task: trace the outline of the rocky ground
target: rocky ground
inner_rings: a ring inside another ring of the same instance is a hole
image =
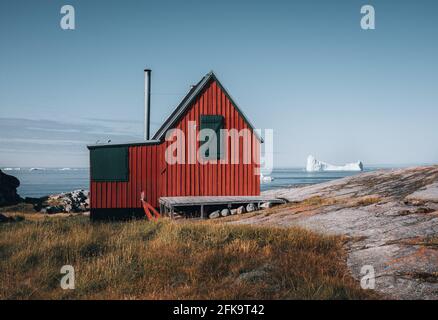
[[[18,195],[17,189],[20,185],[20,181],[15,177],[4,173],[0,169],[0,213],[5,212],[15,212],[30,213],[37,212],[46,214],[69,213],[74,213],[87,212],[89,209],[89,202],[88,191],[84,190],[78,190],[37,198],[23,198]],[[0,222],[4,222],[8,221],[4,216],[0,218]]]
[[[28,198],[20,199],[17,203],[4,206],[0,206],[0,214],[8,214],[12,213],[17,214],[26,214],[26,218],[31,214],[55,215],[64,214],[87,213],[89,212],[89,204],[88,191],[82,190],[75,190],[75,191],[52,195],[39,198]],[[0,218],[0,222],[7,222],[7,220]]]
[[[263,194],[286,199],[290,202],[285,205],[247,215],[241,215],[231,223],[284,226],[301,226],[325,234],[335,234],[347,236],[346,247],[348,251],[348,264],[353,275],[358,279],[362,278],[362,267],[371,265],[374,269],[376,290],[391,298],[404,299],[438,299],[438,166],[430,166],[404,169],[386,170],[362,174],[321,184],[301,188],[279,189],[268,191]]]
[[[85,212],[89,210],[89,202],[88,191],[82,190],[76,190],[71,192],[62,193],[40,198],[25,198],[24,201],[26,203],[32,204],[35,211],[42,213],[50,214],[59,213],[72,213]]]

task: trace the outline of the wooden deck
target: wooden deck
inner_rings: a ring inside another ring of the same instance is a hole
[[[225,208],[230,208],[233,206],[254,203],[258,205],[265,202],[270,202],[274,204],[282,204],[286,203],[286,200],[267,196],[186,196],[182,197],[162,197],[159,199],[160,207],[160,212],[164,214],[168,214],[172,217],[177,208],[192,207],[200,207],[200,217],[204,219],[205,207],[212,206],[222,206]]]

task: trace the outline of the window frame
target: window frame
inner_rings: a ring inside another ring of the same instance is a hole
[[[211,129],[215,131],[216,133],[217,144],[216,157],[211,158],[210,156],[206,156],[205,154],[201,154],[202,160],[219,160],[224,159],[225,153],[225,148],[223,138],[223,133],[222,131],[225,127],[225,117],[220,114],[200,114],[200,131],[204,129]],[[209,140],[199,142],[201,147],[204,143],[209,143]],[[216,129],[214,125],[212,129],[212,124],[219,124]],[[208,148],[208,153],[210,150]],[[207,125],[210,124],[210,126]]]
[[[129,147],[125,146],[112,146],[110,147],[96,148],[90,150],[90,178],[92,182],[125,182],[129,181]],[[114,152],[120,152],[116,159],[114,154],[110,154]],[[120,167],[116,168],[118,164]]]

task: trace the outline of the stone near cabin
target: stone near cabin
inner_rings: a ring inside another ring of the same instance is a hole
[[[231,209],[230,212],[231,215],[236,215],[238,210],[237,208],[235,209]]]
[[[66,212],[67,213],[75,213],[88,211],[89,205],[88,192],[83,190],[75,190],[75,191],[53,195],[46,197],[41,198],[39,203],[34,204],[34,208],[38,211],[49,214],[56,213]]]
[[[17,189],[20,185],[20,181],[15,177],[4,173],[0,170],[0,206],[14,205],[18,203],[23,199],[17,194]]]
[[[257,206],[253,203],[249,203],[246,207],[246,211],[248,212],[252,212],[257,210]]]
[[[246,211],[245,207],[243,206],[241,206],[237,208],[237,214],[244,214]]]
[[[219,218],[221,214],[219,210],[217,210],[209,214],[209,219],[212,219]]]
[[[260,209],[265,209],[272,208],[273,205],[272,202],[265,202],[259,205]]]
[[[227,208],[221,210],[221,215],[222,217],[226,217],[226,216],[230,215],[230,210]]]

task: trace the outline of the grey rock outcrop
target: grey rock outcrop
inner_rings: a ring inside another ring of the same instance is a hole
[[[274,211],[266,210],[266,214],[251,216],[243,215],[238,221],[229,222],[234,224],[273,225],[284,227],[300,226],[324,234],[346,236],[349,240],[345,246],[347,253],[347,263],[354,277],[359,281],[363,275],[361,270],[363,266],[373,266],[375,274],[376,290],[391,298],[404,299],[438,299],[438,166],[429,166],[389,170],[383,170],[364,173],[333,181],[300,188],[284,188],[263,192],[264,196],[282,198],[289,200],[289,205]]]

